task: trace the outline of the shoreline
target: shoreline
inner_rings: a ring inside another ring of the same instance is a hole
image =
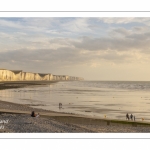
[[[150,132],[150,123],[146,122],[135,122],[123,120],[104,119],[100,118],[84,116],[80,115],[65,113],[63,113],[40,109],[36,108],[32,108],[24,104],[18,104],[9,102],[1,101],[0,102],[0,121],[5,120],[10,120],[8,124],[5,124],[5,129],[0,129],[0,133],[10,133],[8,132],[17,133],[19,132],[24,133],[24,132],[31,133],[37,132],[38,133],[42,132],[45,133],[51,133],[55,132],[60,133],[62,132],[67,133],[121,133],[146,133]],[[30,116],[32,109],[36,113],[40,113],[40,117],[36,118],[37,117],[32,117]],[[37,128],[35,132],[31,127],[28,129],[29,125],[31,125],[32,123],[33,125],[37,124]],[[50,130],[51,123],[52,121],[53,127],[59,125],[58,130],[54,129]],[[22,129],[18,130],[22,125],[26,128],[23,132]],[[51,122],[49,123],[45,125],[43,122]],[[65,131],[61,130],[65,125]],[[0,128],[1,126],[3,124],[0,124]],[[36,123],[36,122],[40,122],[41,123]],[[15,125],[15,129],[13,129],[14,127]],[[46,127],[47,132],[45,130]]]
[[[0,90],[11,89],[18,88],[22,88],[30,86],[41,85],[45,85],[60,82],[58,81],[0,81]]]
[[[0,120],[4,120],[8,118],[9,118],[11,123],[14,119],[17,122],[13,123],[9,124],[9,123],[5,125],[5,130],[0,128],[0,132],[7,132],[5,133],[11,132],[15,133],[17,132],[25,132],[29,133],[40,132],[52,133],[54,132],[61,133],[59,132],[72,133],[77,133],[81,132],[82,133],[86,132],[91,133],[95,132],[96,133],[109,133],[107,132],[123,133],[146,132],[150,132],[150,124],[149,122],[135,121],[131,121],[112,119],[107,119],[95,117],[86,116],[82,115],[78,115],[71,113],[58,112],[36,108],[30,107],[29,105],[25,104],[19,104],[11,102],[1,101],[0,99]],[[22,84],[15,83],[13,87],[12,84],[8,83],[9,88],[14,88],[18,87],[19,88],[34,85],[39,85],[39,83],[33,84],[26,83],[22,85]],[[31,126],[28,130],[28,128],[27,122],[29,122],[29,119],[32,123],[31,124],[35,125],[36,121],[37,121],[41,122],[37,124],[37,128],[34,132],[34,129],[30,130]],[[34,109],[35,113],[40,113],[40,118],[39,116],[38,120],[34,120],[30,115]],[[55,121],[55,123],[56,127],[59,123],[59,128],[58,126],[57,130],[53,129],[53,125],[50,129],[51,124],[54,124],[50,121]],[[21,130],[23,129],[17,130],[20,128],[20,124],[24,124],[25,128],[27,128],[23,131]],[[50,122],[48,127],[48,125],[47,124],[43,124],[43,119],[45,123],[46,122]],[[1,88],[0,89],[8,89],[3,86],[2,87],[0,83]],[[60,130],[63,126],[66,130]],[[18,123],[19,119],[21,121]],[[2,124],[0,124],[1,128]],[[13,126],[10,125],[13,124]],[[15,127],[15,129],[12,128]]]

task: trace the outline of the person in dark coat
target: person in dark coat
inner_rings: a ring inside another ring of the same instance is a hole
[[[130,117],[132,121],[133,119],[133,115],[131,113]]]
[[[62,103],[59,103],[59,109],[62,108]]]
[[[31,117],[36,117],[34,110],[33,112],[32,110]]]
[[[126,120],[129,120],[129,116],[127,112],[126,116]]]

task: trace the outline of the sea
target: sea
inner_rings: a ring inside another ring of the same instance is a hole
[[[22,104],[27,104],[34,108],[41,108],[47,110],[53,110],[51,111],[70,113],[99,118],[126,120],[126,113],[134,115],[137,121],[141,121],[150,122],[150,81],[60,81],[62,82],[53,83],[49,85],[41,85],[31,86],[23,88],[0,90],[0,100],[5,101]],[[59,108],[59,103],[62,103],[62,108]]]

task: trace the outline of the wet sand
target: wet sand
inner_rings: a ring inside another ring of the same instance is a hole
[[[3,133],[42,133],[94,133],[149,133],[150,131],[150,125],[149,123],[141,122],[134,122],[119,120],[113,120],[96,118],[92,118],[84,116],[72,114],[61,113],[40,109],[32,108],[26,105],[12,103],[8,102],[0,101],[0,132]],[[34,109],[35,113],[40,113],[40,117],[31,117],[30,114]]]
[[[71,113],[63,113],[46,110],[35,108],[30,107],[29,105],[23,104],[18,104],[9,102],[1,101],[0,99],[0,132],[3,133],[9,133],[7,132],[16,133],[38,133],[42,132],[43,133],[149,133],[150,131],[150,123],[144,122],[135,122],[123,120],[112,120],[108,119],[96,118],[73,114]],[[37,117],[31,117],[30,114],[34,109],[35,113],[40,113],[40,117],[36,118]],[[12,85],[9,82],[8,86]],[[22,84],[21,85],[21,87],[25,87]],[[27,83],[25,86],[29,86]]]
[[[0,90],[8,89],[17,88],[21,88],[38,85],[45,85],[58,82],[59,81],[0,81]]]

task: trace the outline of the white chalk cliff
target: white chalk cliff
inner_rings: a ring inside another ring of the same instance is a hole
[[[48,73],[46,74],[42,73],[38,73],[24,72],[21,70],[12,70],[0,69],[0,81],[41,81],[39,80],[49,81],[58,80],[56,81],[67,80],[85,80],[81,77],[76,77],[65,75],[55,75]]]

